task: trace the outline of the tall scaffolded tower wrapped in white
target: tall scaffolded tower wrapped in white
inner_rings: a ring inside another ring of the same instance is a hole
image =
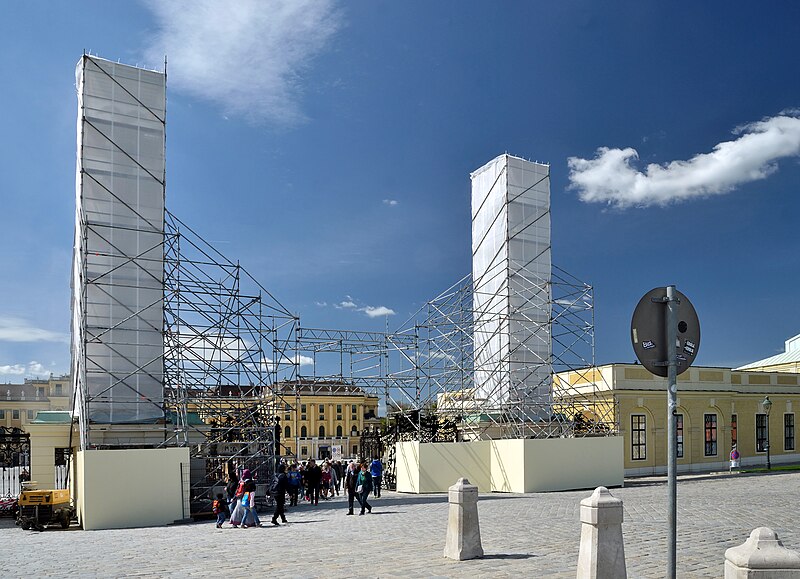
[[[551,288],[550,195],[549,166],[506,155],[498,157],[472,173],[473,330],[474,381],[475,396],[489,412],[501,415],[518,426],[550,419],[552,398]]]
[[[81,422],[81,448],[92,448],[91,424],[137,424],[161,422],[164,416],[163,405],[164,242],[166,74],[119,64],[84,54],[75,68],[79,108],[76,195],[76,221],[72,283],[72,376],[77,395],[76,406]]]

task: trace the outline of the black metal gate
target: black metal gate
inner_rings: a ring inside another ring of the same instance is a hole
[[[20,490],[21,482],[30,480],[30,435],[16,427],[0,427],[0,516],[13,516],[16,510],[17,500]]]

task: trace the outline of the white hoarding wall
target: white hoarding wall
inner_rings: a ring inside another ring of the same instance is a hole
[[[488,408],[502,409],[521,420],[548,419],[551,399],[551,343],[550,328],[551,276],[549,166],[502,154],[472,174],[472,218],[475,396],[486,399]]]
[[[78,407],[83,419],[93,423],[126,423],[151,422],[163,417],[163,294],[165,134],[165,75],[84,55],[77,66],[76,77],[79,99],[75,256],[73,268],[73,374],[80,397]]]

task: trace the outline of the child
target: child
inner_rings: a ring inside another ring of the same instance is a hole
[[[216,524],[216,528],[222,528],[223,524],[225,521],[228,509],[227,505],[222,493],[218,493],[212,505],[212,511],[217,517]]]

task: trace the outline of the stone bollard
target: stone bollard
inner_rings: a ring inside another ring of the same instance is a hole
[[[464,560],[482,557],[484,553],[482,548],[477,508],[478,492],[478,487],[470,484],[468,479],[460,478],[456,483],[448,489],[449,508],[448,525],[444,553],[445,557],[457,560]]]
[[[785,548],[775,532],[766,526],[754,529],[744,544],[727,549],[725,553],[725,579],[800,579],[800,553]]]
[[[602,486],[596,488],[592,495],[582,500],[580,504],[580,518],[582,525],[577,574],[577,579],[625,579],[627,575],[621,524],[623,520],[623,501],[612,496],[608,489]]]

